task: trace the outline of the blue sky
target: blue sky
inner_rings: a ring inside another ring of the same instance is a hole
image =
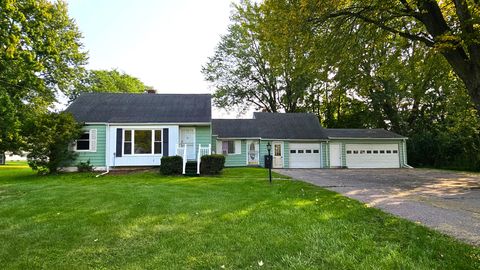
[[[226,0],[79,0],[68,0],[70,16],[75,20],[84,36],[84,44],[89,53],[89,69],[109,69],[116,68],[140,79],[148,85],[152,86],[161,93],[207,93],[211,92],[200,71],[202,65],[206,63],[208,57],[212,55],[221,35],[226,33],[231,9],[231,1]]]

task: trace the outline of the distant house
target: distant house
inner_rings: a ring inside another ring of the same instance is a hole
[[[252,119],[211,119],[211,96],[207,94],[157,94],[151,93],[137,94],[90,93],[79,96],[67,109],[79,121],[85,123],[84,133],[74,146],[74,150],[80,155],[72,164],[72,168],[79,162],[88,160],[99,170],[128,166],[156,166],[160,164],[161,156],[181,155],[185,163],[189,161],[198,163],[201,156],[212,153],[218,153],[226,156],[226,166],[264,166],[263,156],[267,154],[267,145],[271,144],[274,168],[335,168],[339,167],[358,168],[400,168],[406,166],[406,137],[381,129],[323,129],[314,114],[300,113],[255,113]]]

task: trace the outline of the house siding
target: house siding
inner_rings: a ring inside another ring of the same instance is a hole
[[[196,142],[197,152],[198,150],[198,145],[201,144],[203,148],[204,147],[207,146],[210,144],[212,144],[211,139],[211,130],[210,126],[203,126],[199,127],[200,126],[196,127],[195,135],[196,137]]]
[[[78,154],[75,160],[71,164],[71,166],[75,166],[82,162],[86,162],[90,159],[90,164],[94,167],[105,167],[106,165],[105,157],[106,145],[106,125],[88,125],[83,127],[83,131],[87,131],[91,129],[97,129],[97,146],[95,152],[75,152]]]
[[[245,166],[247,165],[246,146],[246,140],[241,140],[241,153],[239,154],[229,154],[225,156],[225,166],[228,167],[238,167]]]

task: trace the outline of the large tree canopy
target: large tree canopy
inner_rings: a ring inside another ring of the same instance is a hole
[[[350,25],[369,24],[377,28],[402,37],[409,40],[421,42],[435,52],[442,54],[458,77],[463,81],[470,96],[480,115],[480,3],[475,0],[448,0],[444,1],[430,0],[394,0],[390,1],[378,0],[365,1],[361,0],[340,1],[334,0],[325,1],[309,0],[303,0],[303,5],[312,11],[312,21],[322,24],[335,25],[346,24]]]
[[[202,70],[207,80],[213,83],[216,90],[214,100],[217,106],[227,108],[234,106],[244,108],[252,105],[258,109],[274,112],[280,111],[293,112],[301,109],[305,92],[316,86],[319,79],[318,64],[319,59],[315,47],[319,45],[313,38],[313,33],[306,28],[304,23],[308,18],[304,12],[293,4],[281,1],[275,1],[268,5],[261,5],[242,0],[235,8],[227,34],[223,36],[214,54]]]
[[[467,84],[451,65],[443,50],[450,50],[448,43],[429,36],[425,26],[417,20],[398,19],[385,8],[390,7],[400,8],[404,4],[393,1],[334,1],[298,0],[288,1],[266,0],[255,4],[243,0],[232,16],[232,23],[216,50],[203,70],[207,78],[215,88],[215,102],[221,107],[229,108],[238,104],[255,104],[257,108],[272,111],[298,112],[303,111],[316,113],[325,127],[351,128],[383,128],[392,130],[408,137],[409,159],[413,165],[449,167],[480,170],[480,123]],[[374,18],[373,7],[384,7],[377,14],[386,27],[367,19],[354,17],[341,12],[367,11]],[[293,74],[293,81],[306,83],[287,92],[286,74]],[[416,34],[419,38],[410,37],[405,33]],[[288,100],[295,102],[295,106],[288,106]],[[468,46],[462,43],[461,48],[468,51]],[[412,1],[407,1],[413,8]]]
[[[11,0],[0,2],[0,141],[0,152],[8,150],[17,150],[24,140],[21,135],[21,125],[26,121],[25,117],[33,111],[42,111],[56,100],[56,93],[61,92],[68,94],[76,80],[83,71],[82,66],[86,63],[87,57],[83,50],[80,40],[82,36],[74,22],[68,16],[66,3],[62,1],[32,0]]]
[[[140,93],[151,87],[147,86],[137,78],[114,69],[112,70],[88,70],[75,86],[74,90],[70,92],[70,99],[72,100],[76,98],[79,94],[89,92],[107,92],[130,93]]]

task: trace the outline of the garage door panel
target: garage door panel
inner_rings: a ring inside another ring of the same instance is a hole
[[[290,148],[289,165],[290,168],[320,168],[320,143],[290,143],[289,148]]]
[[[346,159],[347,167],[352,168],[400,168],[400,162],[398,144],[346,144]]]

